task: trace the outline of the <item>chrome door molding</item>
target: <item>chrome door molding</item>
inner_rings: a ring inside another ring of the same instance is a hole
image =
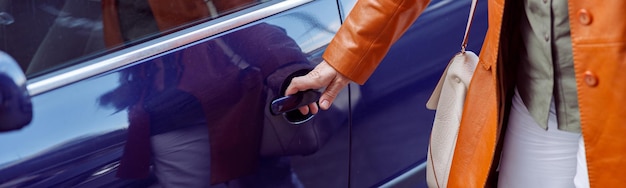
[[[197,41],[244,25],[285,11],[313,1],[314,0],[287,0],[281,2],[233,17],[226,20],[215,23],[205,23],[147,42],[149,45],[140,45],[134,48],[132,47],[81,63],[77,65],[51,73],[51,74],[29,80],[27,88],[31,96],[35,96],[48,91],[109,71],[132,63]]]

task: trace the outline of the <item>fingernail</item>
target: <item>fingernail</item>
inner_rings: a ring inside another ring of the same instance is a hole
[[[329,105],[329,102],[327,100],[323,100],[321,104],[320,105],[322,108],[327,109],[328,109]]]

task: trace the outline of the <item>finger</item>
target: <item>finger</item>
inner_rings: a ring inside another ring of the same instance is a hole
[[[299,107],[298,109],[302,115],[306,115],[309,114],[309,107],[307,106],[301,106],[303,107]]]
[[[317,114],[319,111],[318,105],[316,103],[312,103],[308,105],[308,107],[311,113],[313,114]]]
[[[310,112],[312,114],[317,114],[319,112],[319,108],[316,103],[312,103],[305,106],[299,107],[298,110],[302,113],[300,114],[306,115]]]
[[[285,92],[285,96],[293,95],[294,94],[302,90],[299,88],[303,87],[301,81],[302,83],[302,76],[298,77],[295,77],[292,79]]]
[[[285,92],[286,95],[289,95],[297,93],[299,91],[304,91],[312,89],[319,89],[326,86],[331,82],[324,79],[328,80],[332,80],[332,77],[323,77],[317,76],[320,74],[314,70],[303,76],[295,77],[292,79],[290,83]]]
[[[330,82],[334,79],[337,74],[334,68],[330,67],[326,62],[322,62],[311,71],[305,75],[293,78],[290,83],[285,92],[285,95],[291,95],[296,93],[299,91],[303,91],[311,89],[319,89],[325,87],[330,84]]]

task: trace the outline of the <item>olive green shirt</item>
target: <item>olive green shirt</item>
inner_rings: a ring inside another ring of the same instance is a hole
[[[547,129],[548,116],[550,112],[550,102],[554,99],[558,124],[558,129],[570,132],[580,132],[580,115],[578,107],[576,84],[573,63],[567,0],[524,0],[525,10],[521,25],[522,37],[525,44],[525,51],[521,53],[520,71],[518,71],[517,87],[522,99],[531,115],[542,128]]]

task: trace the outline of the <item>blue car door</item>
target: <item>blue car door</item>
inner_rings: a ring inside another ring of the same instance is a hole
[[[321,55],[339,27],[341,18],[337,2],[332,0],[187,0],[179,1],[157,0],[73,0],[10,1],[0,3],[0,47],[22,70],[32,107],[32,119],[20,129],[0,132],[0,187],[347,187],[349,182],[349,90],[343,91],[330,110],[314,115],[303,115],[296,111],[271,113],[271,101],[281,97],[290,78],[304,74],[321,61]]]

